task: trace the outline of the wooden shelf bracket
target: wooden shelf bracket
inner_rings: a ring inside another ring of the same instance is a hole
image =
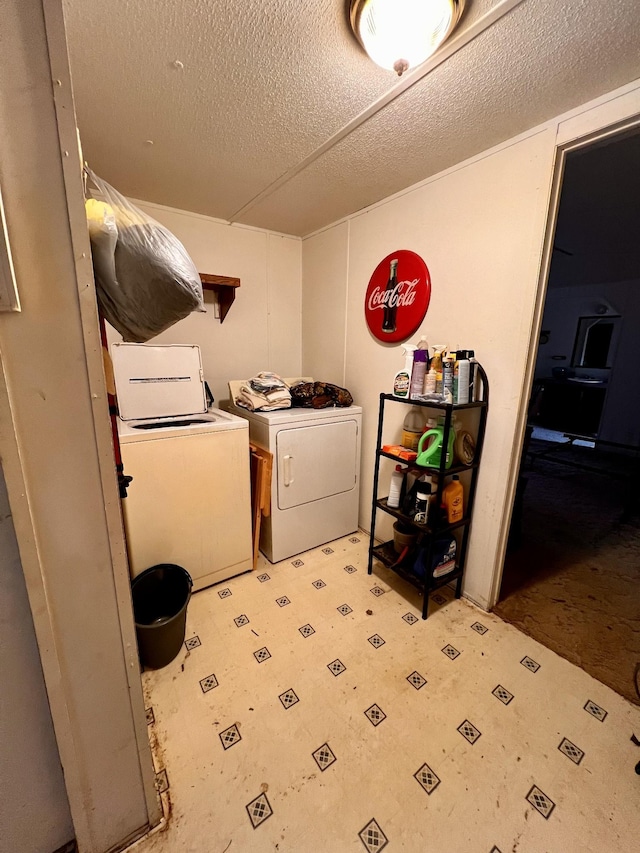
[[[200,274],[203,290],[209,290],[214,292],[220,309],[220,322],[223,322],[235,298],[236,288],[240,287],[240,278],[201,273]]]

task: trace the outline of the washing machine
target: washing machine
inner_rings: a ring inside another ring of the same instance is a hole
[[[343,408],[314,409],[294,408],[260,412],[251,412],[229,403],[225,409],[248,421],[250,439],[273,453],[270,514],[261,521],[260,549],[269,560],[274,563],[356,531],[358,527],[360,451],[362,409],[358,406]]]
[[[175,563],[184,567],[192,577],[197,590],[252,569],[249,430],[247,421],[228,412],[207,407],[199,347],[184,345],[155,346],[116,342],[111,349],[119,408],[118,430],[125,475],[133,477],[122,503],[131,573],[133,577],[148,567],[161,563]]]

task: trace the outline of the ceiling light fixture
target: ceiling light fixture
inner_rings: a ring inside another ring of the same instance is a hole
[[[372,60],[381,67],[394,71],[400,76],[409,69],[421,64],[432,55],[451,33],[459,21],[464,7],[464,0],[351,0],[350,13],[351,25],[356,37]]]

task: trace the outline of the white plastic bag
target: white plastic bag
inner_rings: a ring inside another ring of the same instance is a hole
[[[171,232],[137,208],[107,183],[88,169],[89,176],[96,189],[89,188],[90,198],[86,205],[98,299],[101,310],[108,322],[119,331],[125,341],[144,343],[194,311],[204,310],[201,280],[196,267],[181,243]]]

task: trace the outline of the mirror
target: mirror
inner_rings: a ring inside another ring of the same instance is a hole
[[[596,368],[611,368],[613,359],[613,343],[616,330],[620,321],[620,316],[587,316],[579,318],[571,365],[575,367]]]

